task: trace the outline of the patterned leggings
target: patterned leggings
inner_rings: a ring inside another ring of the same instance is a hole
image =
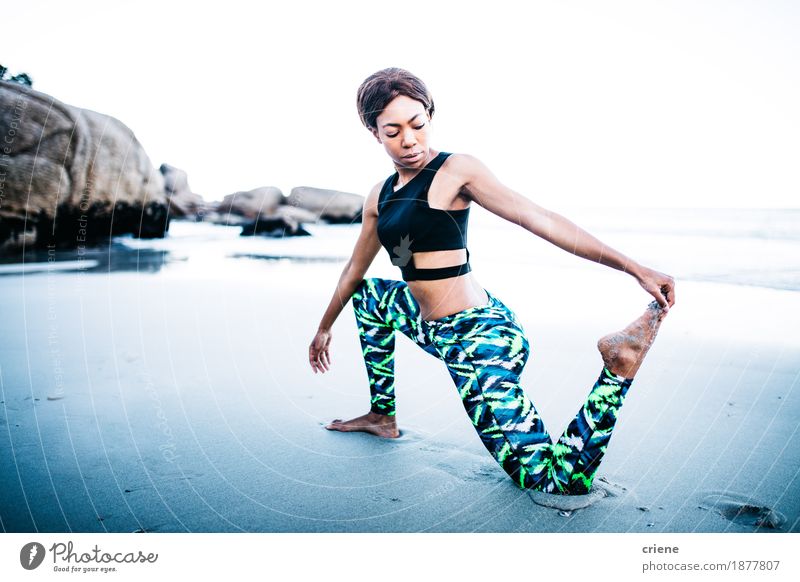
[[[519,488],[568,495],[588,493],[608,443],[625,395],[633,380],[612,374],[605,366],[582,407],[557,442],[553,443],[539,415],[520,385],[519,380],[529,355],[529,343],[514,313],[488,290],[489,304],[472,307],[436,320],[426,321],[421,318],[419,306],[404,281],[366,277],[358,286],[352,297],[363,355],[369,379],[372,412],[388,415],[395,415],[394,376],[395,331],[400,331],[430,354],[444,361],[455,384],[467,413],[483,444]]]

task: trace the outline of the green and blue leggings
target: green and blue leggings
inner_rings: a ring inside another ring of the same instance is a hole
[[[518,487],[557,494],[571,495],[588,493],[608,443],[624,398],[632,380],[615,375],[604,367],[582,407],[558,440],[553,442],[535,408],[520,386],[520,377],[530,353],[529,343],[515,315],[503,302],[487,291],[488,305],[472,307],[436,320],[426,321],[421,318],[419,306],[404,281],[368,277],[359,284],[352,297],[363,355],[369,379],[372,412],[386,415],[395,415],[394,355],[396,331],[400,331],[429,353],[445,362],[467,413],[483,444]]]

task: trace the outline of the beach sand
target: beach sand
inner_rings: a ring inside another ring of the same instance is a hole
[[[342,262],[305,263],[207,257],[206,262],[147,271],[7,273],[0,278],[0,401],[0,526],[6,532],[230,532],[707,532],[800,531],[800,390],[800,294],[794,291],[678,280],[677,299],[629,392],[591,499],[557,499],[520,490],[486,452],[466,415],[444,365],[399,335],[396,360],[399,439],[380,439],[367,434],[327,431],[330,419],[355,417],[368,411],[368,385],[351,307],[346,308],[333,327],[332,370],[315,376],[307,361],[308,347],[341,270]],[[639,316],[651,298],[629,276],[570,257],[572,265],[544,264],[513,276],[478,252],[472,261],[477,279],[516,312],[531,341],[532,354],[521,380],[552,435],[558,436],[579,408],[602,367],[595,341]],[[367,275],[398,278],[396,270],[381,264]]]

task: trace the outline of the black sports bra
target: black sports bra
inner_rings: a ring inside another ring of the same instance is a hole
[[[378,224],[377,229],[379,240],[389,254],[393,265],[400,267],[404,281],[442,279],[462,275],[471,271],[468,248],[466,262],[460,265],[437,268],[415,268],[412,255],[415,252],[459,249],[467,247],[467,229],[470,208],[451,210],[432,208],[428,205],[427,194],[436,172],[451,154],[442,151],[408,182],[395,192],[393,188],[399,177],[397,171],[387,179],[380,193],[378,203]]]

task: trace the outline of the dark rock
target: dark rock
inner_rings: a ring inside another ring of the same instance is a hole
[[[66,104],[25,85],[0,81],[0,134],[6,137],[0,148],[0,250],[16,254],[28,245],[41,247],[50,244],[63,248],[78,248],[96,243],[112,235],[131,233],[143,237],[161,237],[169,229],[168,201],[162,176],[153,166],[132,131],[117,119],[100,113]]]

